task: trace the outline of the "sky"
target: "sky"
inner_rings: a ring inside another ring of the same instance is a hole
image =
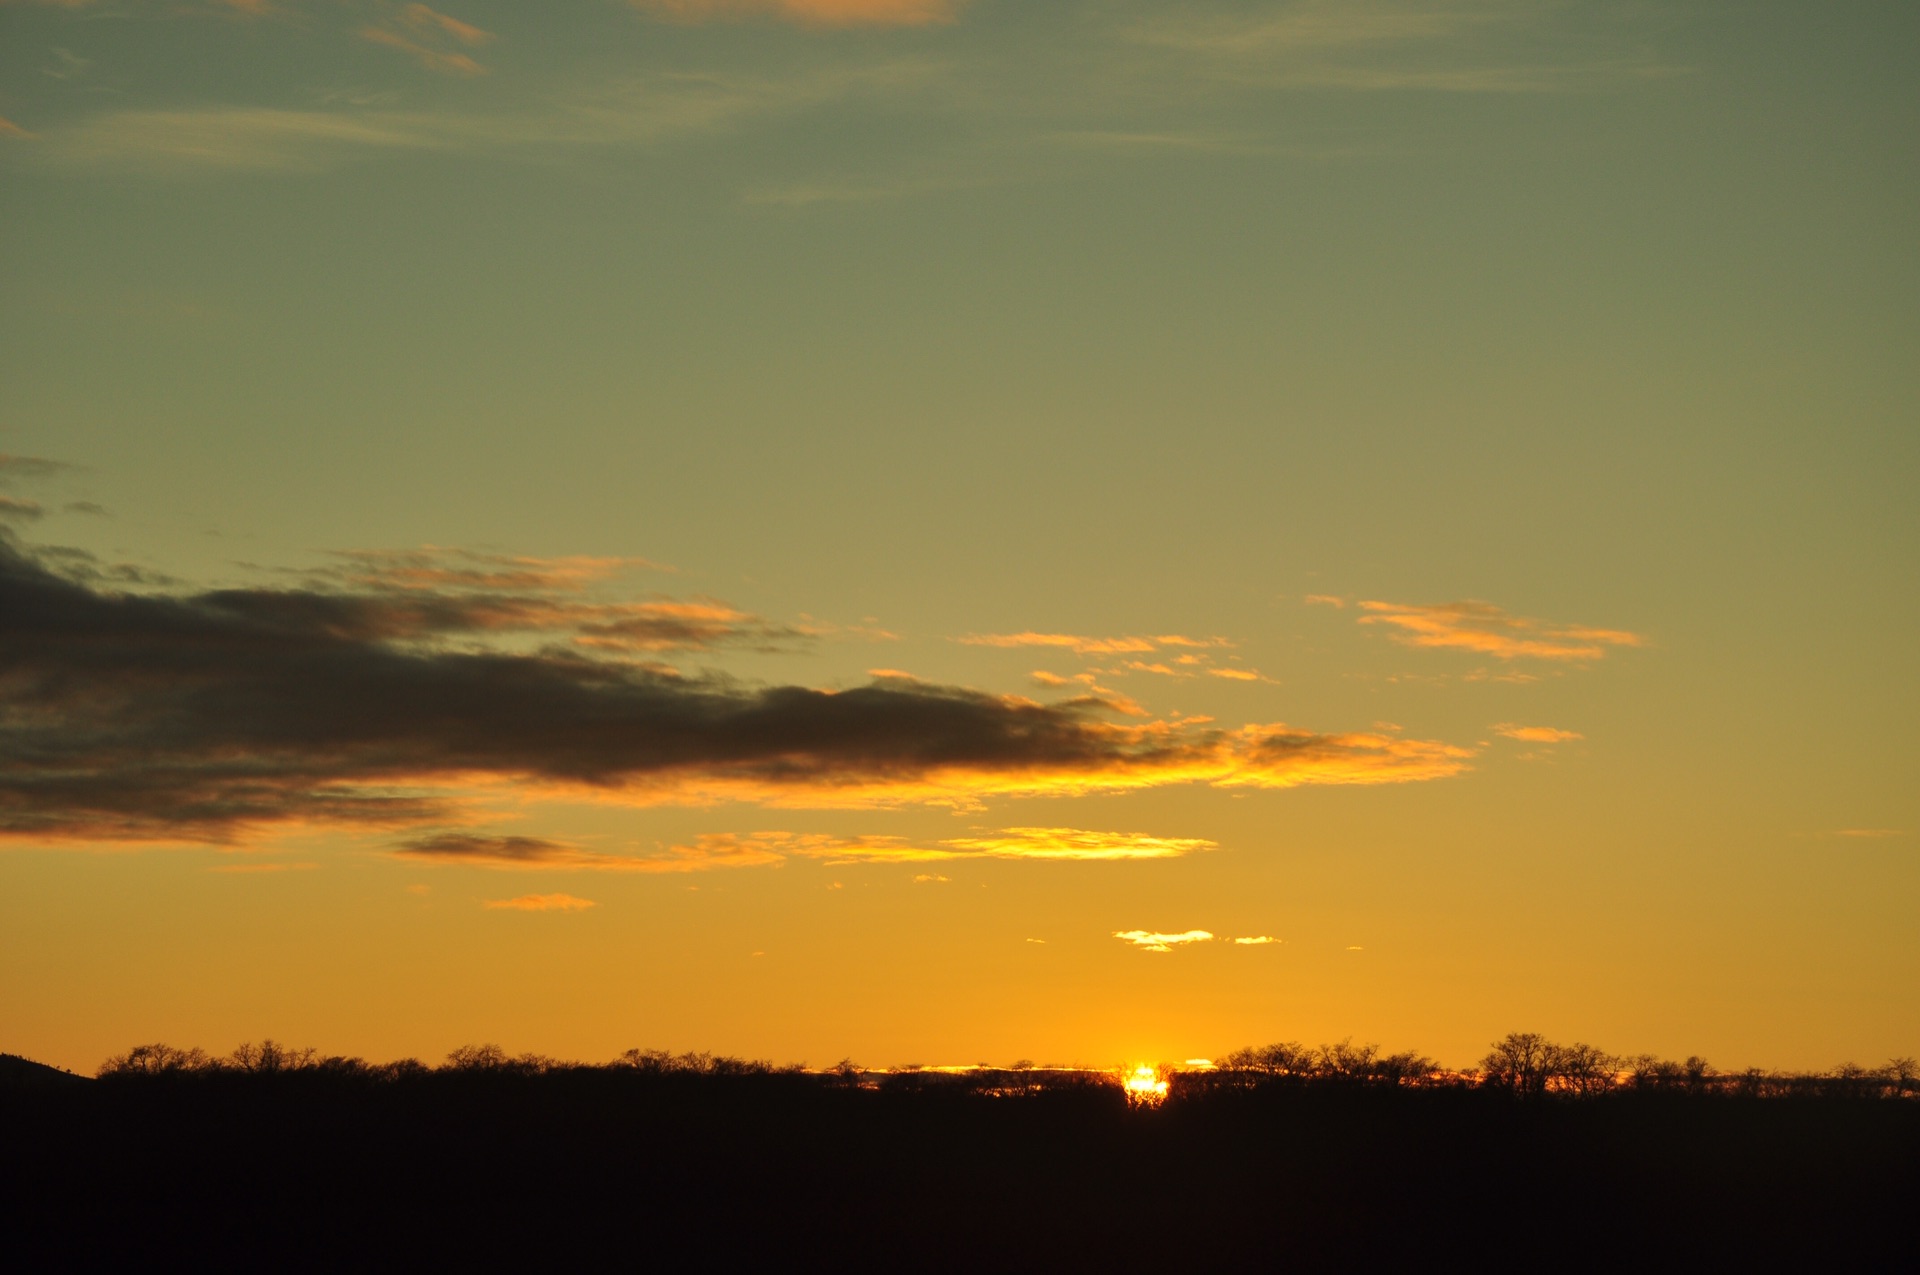
[[[438,1057],[467,1042],[593,1061],[639,1046],[824,1064],[1111,1063],[1208,1057],[1255,1042],[1351,1038],[1467,1066],[1509,1030],[1736,1066],[1818,1067],[1920,1053],[1920,587],[1920,11],[1908,5],[1526,0],[555,0],[0,0],[0,1048],[79,1069],[146,1040],[223,1050],[261,1036],[372,1058]]]

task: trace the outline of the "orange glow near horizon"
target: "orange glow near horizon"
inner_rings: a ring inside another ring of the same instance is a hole
[[[1137,1106],[1156,1106],[1165,1101],[1169,1088],[1169,1083],[1160,1073],[1158,1069],[1150,1065],[1141,1064],[1128,1071],[1122,1083],[1130,1105]]]

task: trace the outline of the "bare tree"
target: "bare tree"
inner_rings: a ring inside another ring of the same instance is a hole
[[[1509,1089],[1518,1094],[1535,1095],[1545,1092],[1555,1048],[1544,1036],[1537,1033],[1511,1033],[1494,1045],[1480,1065],[1489,1085]]]
[[[1568,1046],[1550,1046],[1546,1064],[1549,1075],[1549,1086],[1559,1091],[1585,1096],[1607,1092],[1615,1086],[1616,1060],[1604,1051],[1587,1044],[1578,1043]]]
[[[503,1071],[510,1067],[512,1060],[502,1048],[493,1044],[461,1046],[449,1052],[445,1068],[457,1071]]]
[[[208,1056],[200,1049],[181,1050],[162,1043],[135,1046],[125,1054],[110,1057],[101,1064],[96,1073],[102,1077],[117,1076],[177,1074],[205,1071],[213,1065]]]
[[[269,1037],[256,1044],[242,1043],[220,1064],[230,1070],[258,1074],[266,1074],[306,1069],[312,1066],[316,1051],[310,1048],[296,1050],[281,1046]]]

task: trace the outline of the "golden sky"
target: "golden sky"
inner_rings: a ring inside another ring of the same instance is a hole
[[[263,1035],[371,1057],[437,1056],[476,1040],[588,1061],[647,1046],[863,1064],[1192,1059],[1267,1040],[1359,1038],[1464,1064],[1512,1029],[1736,1065],[1816,1066],[1920,1051],[1917,556],[1915,18],[1893,7],[1545,2],[735,0],[441,7],[370,0],[6,1],[0,27],[0,1047],[80,1069],[147,1039],[220,1049]]]

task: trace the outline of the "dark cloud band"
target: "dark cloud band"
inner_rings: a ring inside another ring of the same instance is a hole
[[[1113,724],[1098,697],[1051,704],[893,678],[841,692],[797,686],[749,686],[559,647],[537,652],[437,649],[379,611],[392,598],[305,590],[237,590],[169,595],[110,591],[96,580],[69,578],[13,542],[0,543],[0,833],[86,839],[229,839],[254,826],[298,820],[399,825],[445,816],[463,785],[502,780],[646,802],[729,796],[786,805],[871,805],[904,800],[969,801],[995,792],[1071,792],[1185,782],[1279,786],[1303,782],[1389,782],[1454,773],[1468,754],[1445,745],[1368,736],[1323,736],[1271,726],[1228,731],[1178,723]]]

